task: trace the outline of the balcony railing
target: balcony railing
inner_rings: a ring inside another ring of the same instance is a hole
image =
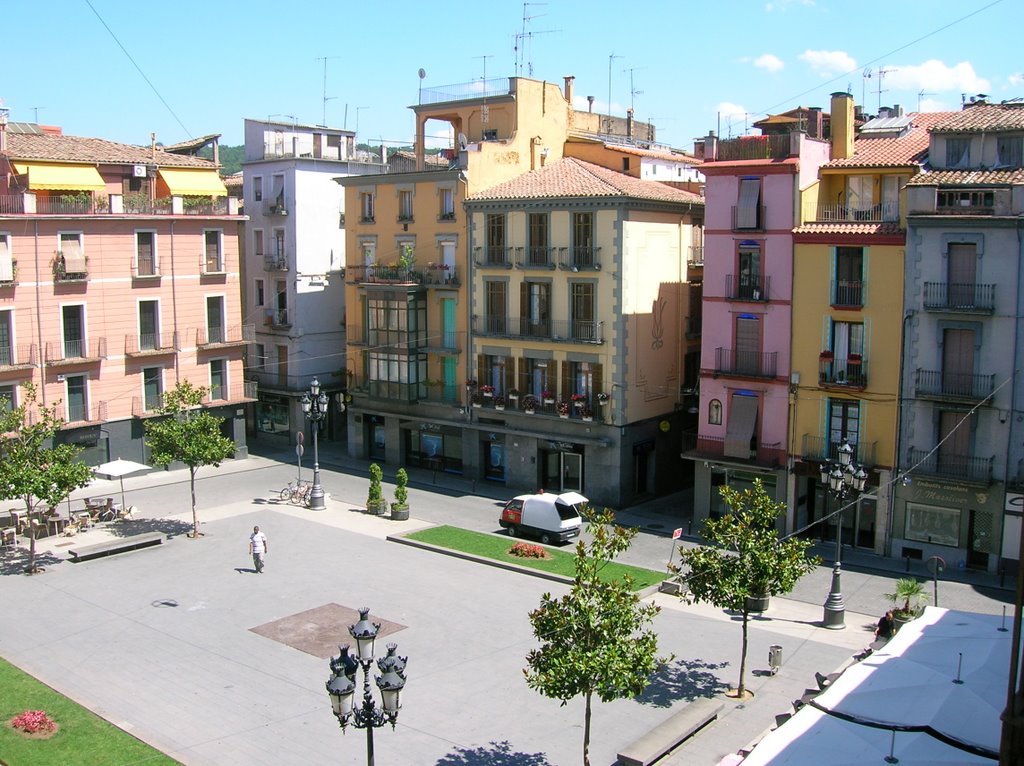
[[[227,197],[205,198],[207,197],[189,197],[187,196],[182,198],[182,213],[185,215],[199,215],[208,216],[229,214],[229,203]]]
[[[139,418],[159,416],[164,400],[164,395],[161,393],[155,396],[137,397],[133,397],[132,404],[132,417]]]
[[[79,266],[77,263],[69,268],[67,260],[61,251],[57,251],[52,262],[52,267],[55,283],[82,282],[88,279],[87,259],[82,259]]]
[[[131,192],[124,194],[96,194],[52,195],[27,192],[22,194],[0,195],[0,215],[42,215],[65,216],[94,215],[171,215],[222,216],[239,214],[239,200],[231,197],[218,197],[214,198],[181,196],[152,199],[149,194],[142,192]]]
[[[770,277],[765,275],[758,276],[727,274],[726,279],[726,298],[733,300],[763,302],[769,300]]]
[[[786,134],[776,135],[746,136],[718,141],[716,161],[736,161],[766,159],[783,159],[792,155],[791,135]]]
[[[206,254],[200,255],[200,271],[202,275],[215,275],[219,276],[226,273],[224,257],[220,252],[215,255]]]
[[[738,350],[730,348],[716,347],[715,373],[740,376],[772,378],[776,377],[777,361],[777,352],[759,352]]]
[[[200,348],[219,346],[239,345],[255,342],[255,329],[253,324],[244,324],[236,327],[217,327],[201,328],[196,331],[196,346]]]
[[[815,222],[844,222],[848,221],[865,222],[899,222],[899,203],[895,201],[888,201],[876,204],[866,208],[851,207],[843,204],[827,203],[821,203],[816,206]]]
[[[830,286],[830,301],[832,306],[843,308],[859,308],[863,307],[864,291],[864,285],[862,281],[842,280],[832,280]]]
[[[13,369],[33,367],[37,364],[37,346],[34,344],[24,344],[16,346],[12,345],[0,347],[0,369],[10,370]]]
[[[46,364],[52,366],[70,364],[92,363],[107,358],[106,339],[101,337],[77,340],[66,340],[62,342],[47,342],[44,351]]]
[[[487,268],[511,268],[513,264],[513,248],[501,246],[479,246],[474,248],[475,256],[475,264],[480,267]]]
[[[258,385],[255,381],[249,380],[228,386],[218,385],[210,385],[202,402],[204,406],[218,406],[228,403],[238,403],[258,400]]]
[[[745,459],[725,455],[725,438],[685,433],[682,436],[682,451],[701,457],[715,459],[743,460]],[[764,466],[777,466],[784,465],[787,459],[786,450],[780,441],[773,443],[758,443],[748,459],[753,464]]]
[[[426,344],[420,347],[420,351],[444,355],[460,354],[465,348],[465,332],[453,330],[438,330],[436,331],[428,331]]]
[[[267,255],[264,257],[265,271],[289,271],[289,261],[287,253],[276,253],[278,254]]]
[[[822,462],[829,461],[837,462],[839,458],[838,448],[842,445],[842,441],[837,442],[819,435],[804,434],[802,438],[802,448],[801,455],[803,459]],[[870,442],[850,443],[854,449],[853,461],[866,467],[872,467],[876,465],[877,440]]]
[[[994,456],[988,458],[959,455],[944,454],[940,451],[925,450],[910,448],[907,461],[915,473],[975,482],[991,483],[993,475]]]
[[[825,357],[819,357],[819,384],[826,386],[847,386],[857,388],[866,388],[868,379],[866,360],[860,357],[850,357],[837,359]]]
[[[915,392],[917,396],[922,396],[970,401],[980,401],[992,394],[995,388],[995,374],[986,374],[957,373],[932,370],[916,369],[915,374]]]
[[[370,265],[346,266],[346,281],[351,284],[410,284],[430,286],[442,286],[457,287],[462,283],[456,266],[435,263],[429,265],[424,269],[404,269],[396,266]]]
[[[173,332],[161,333],[130,334],[125,336],[125,354],[129,356],[142,356],[169,353],[179,349],[177,333]]]
[[[689,246],[687,261],[688,263],[688,267],[693,268],[703,267],[704,263],[704,250],[703,246]]]
[[[558,248],[559,254],[559,268],[563,270],[576,271],[595,271],[601,269],[600,255],[601,247],[588,247],[579,246],[575,247],[564,247]]]
[[[504,77],[484,80],[477,80],[465,83],[424,88],[420,92],[419,103],[423,105],[463,100],[476,100],[507,95],[512,92],[509,78]]]
[[[936,213],[951,215],[992,215],[995,211],[998,192],[993,189],[939,189],[936,193]]]
[[[739,206],[733,206],[731,218],[733,231],[765,231],[766,211],[764,205],[757,205],[755,211],[742,214]]]
[[[248,380],[263,389],[270,388],[278,390],[297,391],[308,391],[314,378],[323,381],[327,380],[330,373],[299,375],[286,374],[278,371],[272,363],[261,369],[248,368],[244,374]],[[324,388],[329,387],[324,382]]]
[[[463,395],[464,389],[462,385],[456,384],[446,384],[442,383],[432,384],[428,382],[426,385],[426,394],[423,398],[425,401],[451,405],[463,404]]]
[[[603,322],[576,320],[532,320],[528,318],[497,316],[474,317],[474,333],[495,337],[528,338],[561,342],[604,343],[603,332]]]
[[[133,265],[132,276],[140,279],[151,278],[160,276],[157,265],[156,260],[153,256],[139,256]]]
[[[85,404],[57,404],[57,416],[68,425],[78,425],[101,422],[105,422],[107,418],[107,402],[99,402],[92,406]]]
[[[555,257],[556,248],[552,247],[533,246],[516,248],[516,267],[522,269],[552,269],[556,268]]]
[[[996,284],[926,282],[924,286],[923,303],[925,309],[952,312],[981,313],[993,313],[994,309]]]

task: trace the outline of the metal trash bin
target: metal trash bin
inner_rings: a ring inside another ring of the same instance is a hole
[[[771,674],[775,675],[781,667],[782,663],[782,645],[771,645],[769,648],[768,661]]]

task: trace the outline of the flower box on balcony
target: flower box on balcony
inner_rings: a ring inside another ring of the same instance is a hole
[[[847,359],[848,364],[854,365],[858,365],[862,363],[862,358],[860,354],[850,354]]]
[[[831,351],[822,351],[819,355],[819,360],[825,362],[830,362],[834,360],[834,353]]]
[[[489,385],[484,385],[479,388],[481,392],[484,396],[489,398],[493,396],[495,390],[493,386]]]

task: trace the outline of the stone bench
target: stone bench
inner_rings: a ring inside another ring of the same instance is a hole
[[[619,763],[623,766],[647,766],[716,718],[725,704],[713,699],[701,698],[690,703],[632,743],[617,755]]]
[[[157,532],[150,532],[112,539],[107,541],[90,545],[78,546],[69,549],[69,553],[75,561],[81,561],[87,559],[161,544],[166,537],[165,533]]]

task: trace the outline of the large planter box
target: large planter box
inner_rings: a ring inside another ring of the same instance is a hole
[[[393,503],[391,509],[391,519],[397,521],[404,521],[409,519],[410,513],[408,504],[401,504]]]
[[[384,515],[388,509],[388,505],[386,500],[382,500],[378,501],[367,501],[367,513],[374,515]]]

